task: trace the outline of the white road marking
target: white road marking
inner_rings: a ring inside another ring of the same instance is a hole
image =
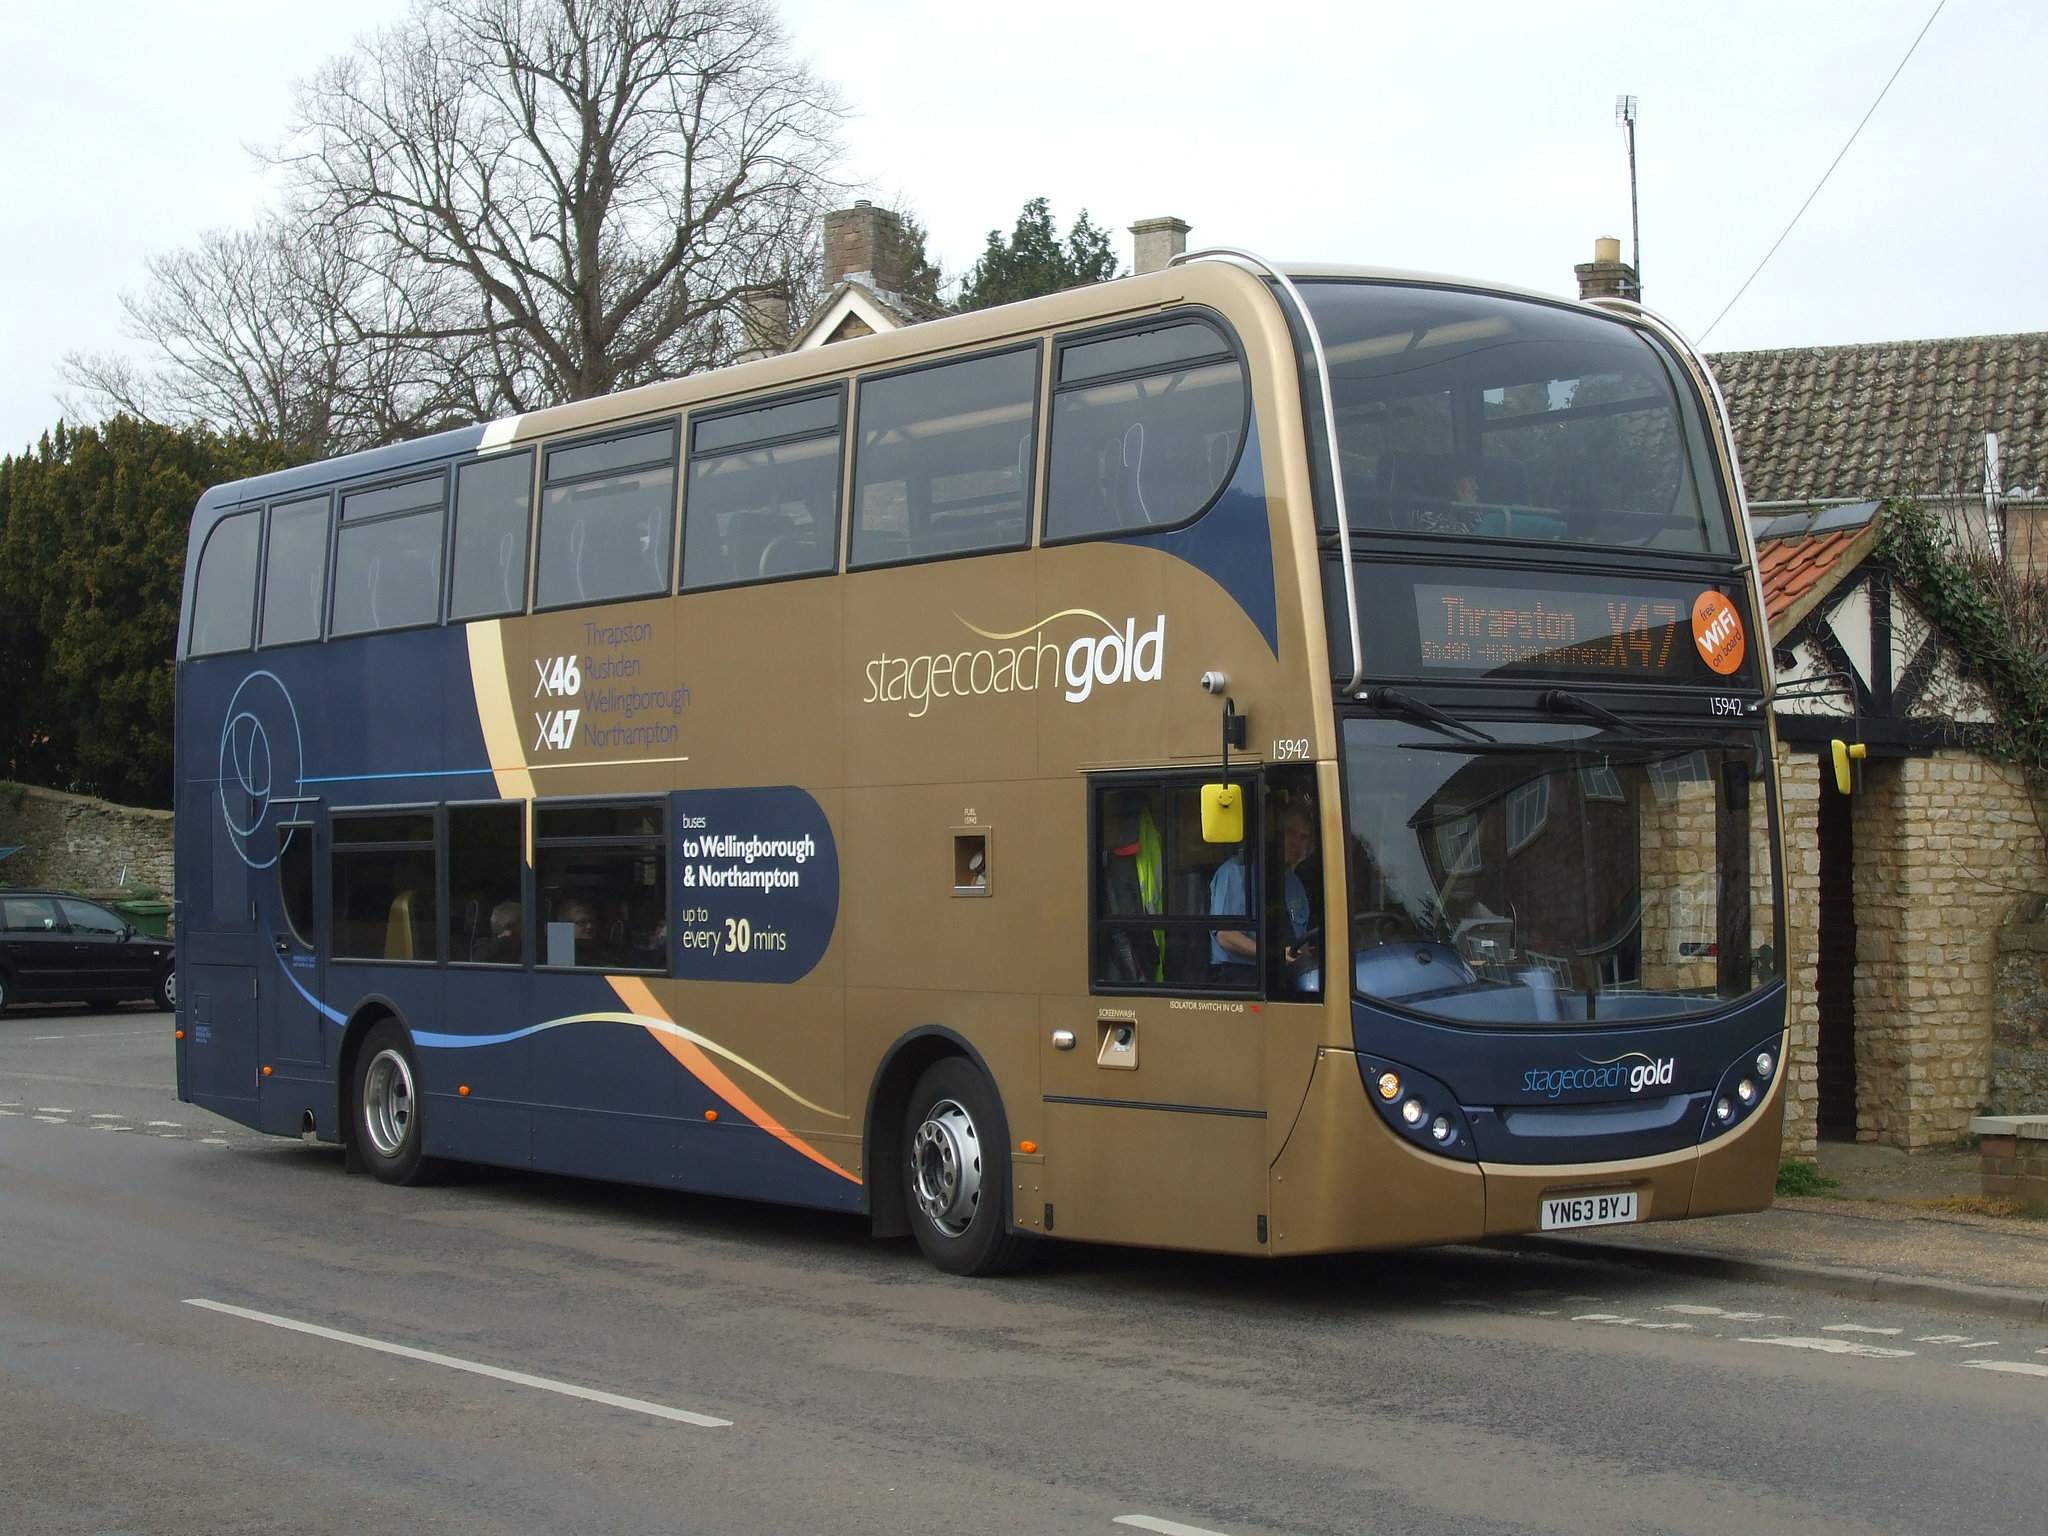
[[[20,1117],[20,1111],[8,1109],[0,1109],[0,1116],[11,1117]]]
[[[732,1421],[411,1347],[201,1298],[186,1298],[188,1305],[286,1330],[558,1394],[701,1427],[730,1427]]]
[[[95,1112],[88,1117],[97,1120],[115,1120],[127,1118],[123,1115],[110,1112]]]
[[[1869,1326],[1851,1322],[1824,1325],[1821,1331],[1825,1333],[1846,1333],[1865,1334],[1889,1337],[1896,1337],[1903,1332],[1902,1328]]]
[[[67,1123],[62,1117],[39,1114],[33,1117],[41,1123],[50,1124],[65,1124]]]
[[[78,1113],[74,1108],[41,1106],[37,1108],[37,1114],[52,1115],[68,1115]]]
[[[1145,1515],[1122,1515],[1114,1518],[1113,1523],[1156,1533],[1160,1536],[1223,1536],[1223,1534],[1209,1529]]]
[[[1969,1336],[1949,1334],[1941,1335],[1917,1336],[1915,1342],[1946,1344],[1964,1344],[1969,1342]]]
[[[1691,1304],[1671,1304],[1662,1306],[1658,1310],[1692,1316],[1713,1317],[1731,1321],[1755,1321],[1766,1320],[1769,1315],[1750,1311],[1731,1311],[1707,1305]]]
[[[1965,1343],[1958,1347],[1965,1349],[1980,1349],[1996,1347],[2000,1341],[1994,1340]]]
[[[146,1122],[147,1126],[151,1128],[181,1128],[183,1123],[157,1120]]]
[[[1915,1355],[1914,1351],[1864,1344],[1842,1339],[1793,1336],[1742,1338],[1743,1343],[1772,1345],[1834,1354],[1886,1359],[1906,1358]]]
[[[1571,1320],[1577,1322],[1588,1322],[1612,1324],[1633,1322],[1633,1319],[1620,1314],[1602,1313],[1587,1313],[1573,1316]]]
[[[1982,1359],[1963,1363],[1964,1368],[1971,1368],[2042,1377],[2048,1377],[2048,1367],[2034,1362],[2009,1361]]]
[[[201,1138],[203,1144],[224,1146],[229,1145],[228,1139],[216,1137]]]

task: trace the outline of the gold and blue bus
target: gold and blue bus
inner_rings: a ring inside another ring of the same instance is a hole
[[[1045,1237],[1263,1255],[1377,1249],[1763,1208],[1778,1166],[1787,1010],[1766,634],[1727,416],[1701,357],[1657,316],[1444,278],[1267,262],[1220,250],[1147,274],[546,410],[214,488],[193,516],[178,650],[178,1077],[181,1097],[264,1131],[340,1143],[352,1164],[400,1185],[464,1161],[857,1212],[955,1273],[1006,1269]]]

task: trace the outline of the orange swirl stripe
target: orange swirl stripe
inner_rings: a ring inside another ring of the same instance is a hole
[[[696,1043],[652,1028],[648,1031],[684,1068],[753,1123],[831,1173],[856,1184],[862,1181],[787,1129],[744,1091]],[[655,999],[644,979],[630,976],[610,976],[606,978],[628,1011],[674,1025],[674,1021]]]

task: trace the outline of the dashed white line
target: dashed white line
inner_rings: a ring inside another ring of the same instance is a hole
[[[148,1128],[166,1128],[175,1129],[182,1128],[182,1123],[159,1120],[146,1121]]]
[[[1864,1334],[1888,1337],[1897,1337],[1903,1332],[1903,1328],[1870,1326],[1852,1322],[1845,1322],[1829,1325],[1824,1325],[1821,1331],[1825,1333],[1845,1333]]]
[[[125,1119],[125,1115],[109,1112],[94,1112],[87,1117],[96,1120],[114,1120]]]
[[[2048,1367],[2034,1362],[2011,1361],[1981,1359],[1962,1363],[1964,1368],[1969,1368],[2042,1377],[2048,1377]]]
[[[39,1114],[32,1117],[39,1122],[47,1124],[67,1124],[63,1117]]]
[[[77,1113],[75,1109],[64,1107],[40,1106],[36,1108],[38,1114],[47,1115],[69,1115]]]
[[[1209,1529],[1146,1515],[1124,1515],[1115,1517],[1112,1523],[1156,1533],[1160,1536],[1223,1536],[1223,1534]]]
[[[201,1138],[202,1144],[213,1145],[226,1146],[230,1144],[226,1138],[212,1137]]]
[[[1944,1344],[1967,1344],[1970,1340],[1969,1336],[1950,1334],[1938,1334],[1940,1335],[1916,1336],[1914,1342]]]
[[[1960,1349],[1986,1349],[1998,1346],[2000,1341],[1994,1340],[1988,1340],[1960,1344]]]
[[[668,1406],[428,1351],[202,1298],[186,1298],[188,1305],[282,1329],[519,1385],[700,1427],[731,1427],[731,1421]]]
[[[1911,1357],[1914,1351],[1860,1343],[1845,1339],[1793,1336],[1742,1338],[1740,1342],[1755,1344],[1772,1345],[1840,1355],[1849,1355],[1867,1358],[1891,1359]]]

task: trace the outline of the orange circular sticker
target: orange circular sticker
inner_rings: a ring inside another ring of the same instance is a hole
[[[1718,591],[1708,590],[1700,594],[1693,607],[1692,622],[1694,639],[1701,655],[1711,669],[1722,675],[1731,675],[1741,666],[1746,654],[1746,636],[1739,613],[1727,597]]]

